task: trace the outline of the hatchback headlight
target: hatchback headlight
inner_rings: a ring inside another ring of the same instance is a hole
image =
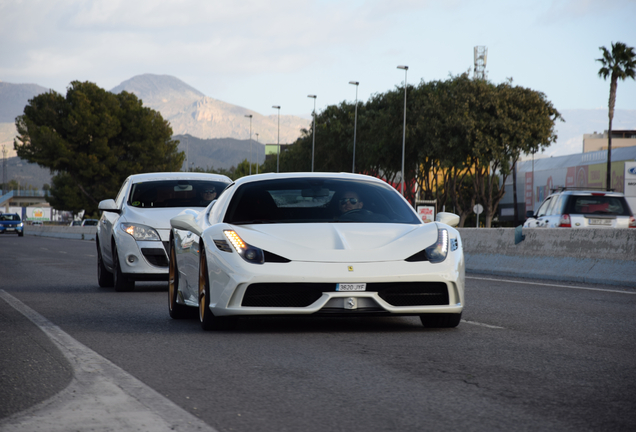
[[[120,228],[125,232],[132,236],[136,241],[162,241],[157,231],[150,227],[144,225],[125,223],[121,223]]]

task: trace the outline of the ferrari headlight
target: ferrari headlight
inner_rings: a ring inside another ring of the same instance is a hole
[[[445,229],[438,229],[438,237],[437,242],[425,249],[427,257],[429,262],[433,263],[437,263],[442,262],[446,259],[448,252],[449,246],[448,231]]]
[[[135,240],[140,241],[161,241],[160,237],[156,230],[150,227],[143,225],[134,224],[126,223],[121,223],[120,228],[125,232],[132,236]]]
[[[244,242],[241,238],[235,231],[231,230],[225,230],[224,233],[228,240],[241,257],[248,262],[256,264],[262,264],[264,261],[264,255],[262,250],[248,244]]]

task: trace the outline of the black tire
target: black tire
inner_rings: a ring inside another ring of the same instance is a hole
[[[202,329],[206,331],[213,330],[230,330],[236,327],[237,321],[237,317],[218,317],[213,314],[209,307],[210,303],[210,291],[209,276],[207,270],[207,262],[204,245],[200,243],[199,276],[199,318],[201,323]]]
[[[24,233],[22,232],[20,233],[18,233],[19,238],[20,237],[24,236]]]
[[[103,262],[103,259],[99,242],[96,243],[97,249],[97,264],[98,282],[99,286],[104,288],[107,287],[113,287],[114,283],[113,274],[106,269]]]
[[[114,278],[114,287],[117,292],[129,292],[134,290],[134,286],[135,284],[134,280],[130,280],[124,273],[122,273],[117,250],[116,246],[113,242],[112,251],[113,249],[113,259],[115,270],[113,274]]]
[[[177,303],[178,289],[179,283],[177,262],[176,261],[176,254],[173,237],[170,241],[169,270],[169,288],[168,292],[169,298],[169,313],[171,318],[176,319],[181,319],[187,317],[189,308],[182,304]]]
[[[453,328],[458,326],[461,320],[462,313],[457,314],[451,313],[432,313],[430,314],[421,314],[420,317],[423,326],[429,328]]]

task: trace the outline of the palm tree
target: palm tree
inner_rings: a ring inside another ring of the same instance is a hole
[[[612,124],[616,99],[617,83],[619,79],[624,80],[628,78],[636,79],[636,54],[633,47],[628,47],[622,42],[612,43],[612,48],[611,52],[605,47],[599,47],[603,54],[603,58],[595,59],[603,64],[598,73],[599,76],[606,80],[609,75],[610,79],[609,114],[608,149],[607,166],[606,188],[609,192],[611,188],[611,152]]]

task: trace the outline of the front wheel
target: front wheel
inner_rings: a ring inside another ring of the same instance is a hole
[[[200,244],[199,274],[199,316],[201,324],[203,330],[231,330],[237,325],[237,317],[218,317],[214,315],[210,309],[210,291],[209,276],[207,270],[207,262],[204,244]]]
[[[461,320],[462,313],[457,314],[451,313],[431,313],[429,314],[421,314],[420,319],[424,327],[433,328],[453,328],[458,326]]]
[[[98,283],[101,288],[107,287],[111,287],[114,285],[113,274],[108,271],[103,263],[103,259],[99,242],[97,242],[97,263]]]
[[[134,280],[130,280],[121,270],[121,268],[116,245],[113,242],[113,259],[115,270],[113,275],[114,277],[114,287],[117,292],[126,292],[133,291],[135,283]]]
[[[170,244],[169,271],[169,313],[171,318],[176,319],[181,319],[187,317],[188,307],[182,304],[177,303],[179,281],[174,240],[171,239]]]

